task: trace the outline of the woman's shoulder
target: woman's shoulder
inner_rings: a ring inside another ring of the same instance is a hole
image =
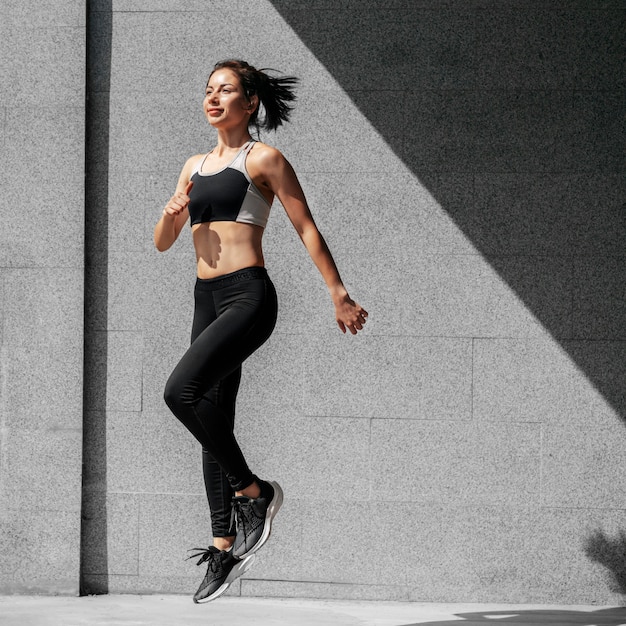
[[[186,168],[191,166],[192,167],[199,161],[205,157],[207,153],[203,153],[199,154],[196,154],[192,156],[189,157],[186,161],[184,167]]]
[[[182,170],[182,174],[186,174],[189,179],[193,171],[197,168],[199,164],[206,155],[207,154],[197,154],[192,156],[191,156],[186,160]]]
[[[268,167],[272,167],[281,162],[285,161],[285,157],[279,149],[259,141],[256,141],[248,156],[248,161],[252,160],[259,168]]]

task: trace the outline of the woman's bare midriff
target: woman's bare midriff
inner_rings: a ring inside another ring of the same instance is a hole
[[[234,222],[211,222],[193,225],[192,234],[197,260],[197,277],[202,278],[213,278],[248,267],[265,265],[262,250],[262,238],[264,229],[259,226]]]

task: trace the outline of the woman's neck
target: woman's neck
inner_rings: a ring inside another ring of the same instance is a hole
[[[231,131],[222,130],[218,131],[218,139],[214,152],[218,155],[240,148],[246,143],[252,139],[247,127],[245,130],[239,129],[234,129]]]

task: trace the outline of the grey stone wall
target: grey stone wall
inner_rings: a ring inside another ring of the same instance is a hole
[[[59,2],[3,2],[0,11],[0,212],[3,224],[0,236],[0,590],[4,592],[78,593],[80,543],[82,410],[83,398],[83,322],[84,234],[85,3],[66,0]]]
[[[87,129],[85,367],[82,584],[83,592],[193,592],[202,572],[184,558],[188,548],[210,542],[209,518],[201,478],[199,449],[162,404],[163,382],[189,342],[194,262],[188,228],[171,251],[159,255],[152,246],[152,229],[187,157],[211,148],[214,137],[201,112],[201,98],[209,69],[217,59],[235,56],[303,78],[293,124],[264,139],[282,149],[294,165],[350,291],[371,313],[363,335],[346,337],[337,332],[327,291],[279,205],[275,204],[266,235],[267,266],[277,286],[281,306],[278,327],[269,342],[245,364],[236,430],[254,472],[280,481],[287,495],[273,538],[232,594],[438,601],[619,603],[626,591],[624,506],[626,342],[624,235],[624,3],[398,0],[381,2],[102,0],[90,2]],[[6,266],[2,346],[17,340],[9,319],[18,303],[32,314],[29,299],[6,297],[7,277],[22,277]],[[7,409],[3,384],[3,420],[16,419],[31,396]],[[29,368],[4,352],[3,367]],[[45,384],[57,391],[59,384],[47,366]]]

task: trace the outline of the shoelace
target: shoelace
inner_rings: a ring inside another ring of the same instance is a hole
[[[236,523],[238,531],[240,528],[246,538],[254,526],[253,522],[256,516],[253,510],[252,504],[250,500],[242,501],[235,499],[233,503],[232,515]]]
[[[213,573],[217,573],[218,565],[217,559],[214,558],[216,553],[208,548],[207,549],[201,548],[193,548],[187,552],[197,551],[193,554],[191,554],[185,559],[187,560],[198,557],[200,557],[196,564],[199,566],[203,563],[208,561],[208,567]]]

